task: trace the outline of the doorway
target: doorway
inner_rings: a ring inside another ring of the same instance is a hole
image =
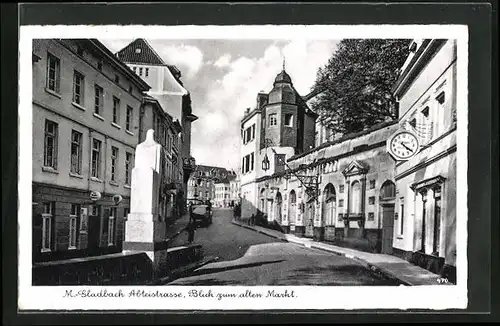
[[[394,204],[383,204],[382,207],[382,235],[381,252],[385,254],[393,254],[393,245],[394,223]]]

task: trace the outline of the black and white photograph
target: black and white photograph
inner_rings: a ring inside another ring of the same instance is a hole
[[[198,299],[197,309],[259,309],[270,307],[283,309],[376,308],[464,308],[467,303],[467,164],[467,27],[455,25],[376,26],[294,26],[23,26],[20,33],[20,152],[19,183],[19,287],[22,306],[44,309],[75,309],[84,302],[89,309],[165,309],[187,309]]]

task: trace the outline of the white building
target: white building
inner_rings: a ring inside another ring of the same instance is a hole
[[[256,106],[253,110],[247,109],[241,123],[242,138],[241,151],[241,189],[242,215],[247,217],[259,212],[271,217],[271,207],[258,192],[258,184],[257,179],[284,170],[284,161],[292,156],[314,147],[315,121],[317,115],[308,108],[305,102],[295,89],[289,75],[283,70],[276,76],[272,90],[268,93],[260,92],[257,96]],[[262,161],[268,162],[268,166],[263,170]]]
[[[147,93],[158,101],[161,107],[174,119],[174,123],[178,123],[182,129],[178,137],[174,141],[180,143],[180,150],[179,165],[182,176],[182,182],[181,191],[184,203],[187,195],[187,182],[194,168],[194,160],[191,156],[191,124],[199,118],[192,111],[190,94],[185,88],[181,80],[181,73],[175,66],[166,64],[161,57],[150,45],[145,39],[136,39],[125,47],[116,53],[117,58],[124,62],[140,77],[152,87]],[[181,204],[180,207],[185,207],[185,204]]]
[[[396,164],[395,175],[397,190],[397,217],[394,238],[394,249],[396,254],[436,273],[441,273],[453,281],[456,273],[456,101],[457,71],[456,67],[457,53],[456,40],[421,39],[412,41],[410,45],[410,54],[402,68],[399,78],[394,87],[394,93],[399,102],[400,127],[414,132],[420,139],[420,151],[408,161],[401,161]]]

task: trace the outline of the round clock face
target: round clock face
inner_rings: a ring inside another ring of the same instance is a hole
[[[401,132],[392,138],[389,147],[392,154],[397,158],[403,160],[407,159],[413,156],[418,150],[419,145],[417,137],[413,134],[409,132]]]

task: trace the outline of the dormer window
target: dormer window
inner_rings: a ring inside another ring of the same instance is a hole
[[[135,52],[136,54],[140,54],[141,52],[141,48],[136,48]]]
[[[410,52],[415,52],[417,48],[417,46],[416,42],[412,42],[409,47]]]
[[[82,56],[83,56],[83,54],[84,52],[82,47],[77,47],[77,55]]]
[[[422,115],[426,118],[430,117],[429,116],[429,108],[428,106],[426,107],[422,110]]]

